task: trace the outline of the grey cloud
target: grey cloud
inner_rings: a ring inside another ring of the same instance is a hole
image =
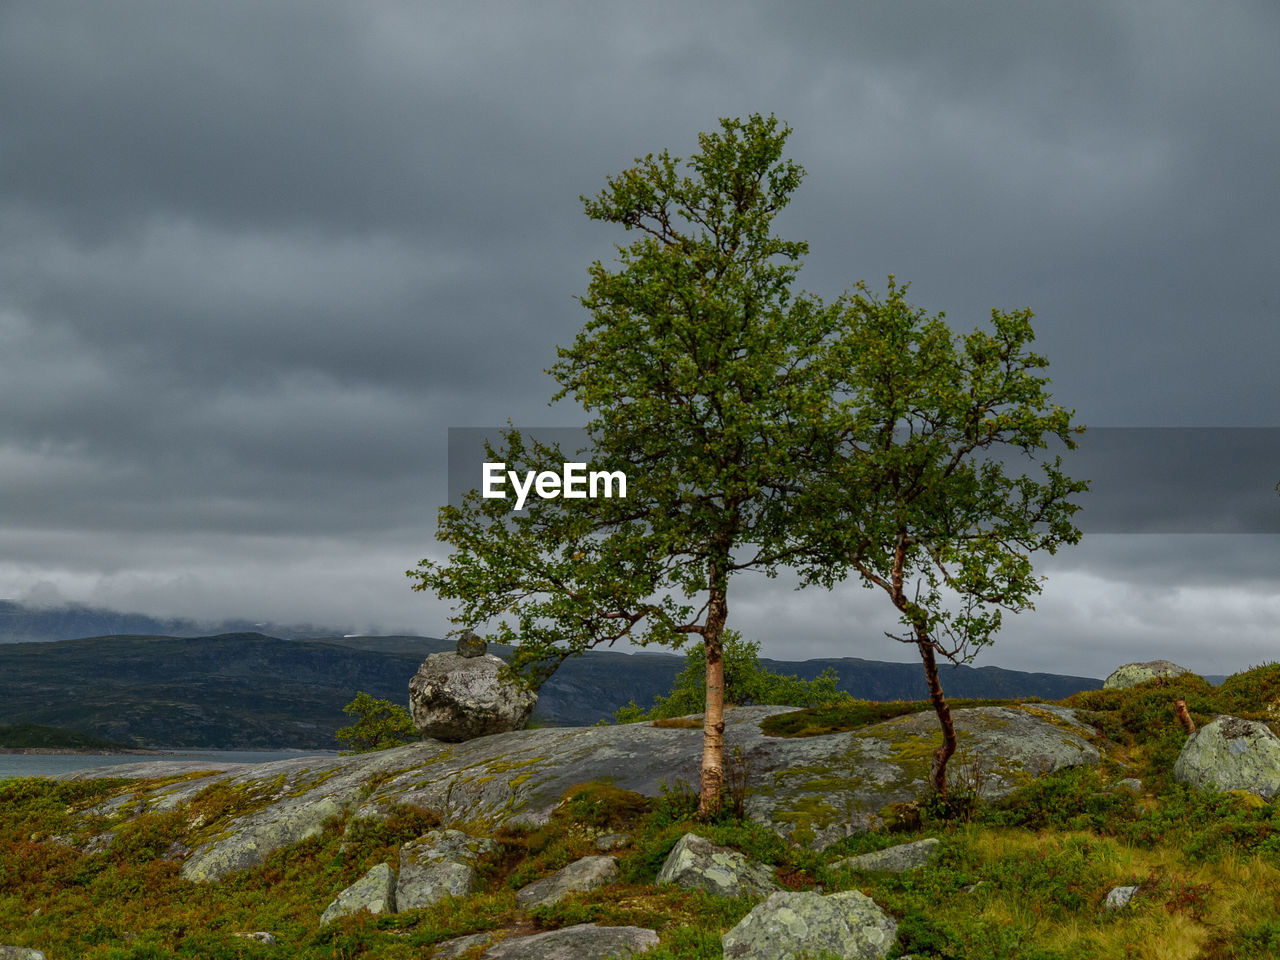
[[[406,590],[403,567],[433,550],[434,509],[446,499],[446,428],[497,423],[572,424],[585,418],[568,403],[546,406],[555,385],[542,371],[582,325],[586,266],[631,237],[585,218],[579,201],[637,156],[666,147],[686,157],[718,117],[772,111],[795,128],[790,151],[810,172],[779,226],[812,247],[800,284],[828,298],[857,280],[912,279],[915,300],[967,330],[996,308],[1033,307],[1056,398],[1091,426],[1276,426],[1275,356],[1280,354],[1274,276],[1280,206],[1272,172],[1280,166],[1280,10],[1260,0],[1213,5],[1088,2],[1056,7],[1009,3],[792,4],[492,5],[309,2],[182,4],[128,0],[108,6],[11,2],[0,8],[0,534],[0,593],[18,596],[45,580],[73,597],[187,613],[314,620],[312,605],[340,613],[344,578],[362,585],[345,600],[357,623],[375,606],[428,633],[443,633],[444,605]],[[1139,537],[1045,564],[1079,592],[1034,627],[1055,637],[1054,656],[1106,659],[1117,646],[1160,639],[1132,625],[1098,630],[1089,608],[1109,609],[1123,584],[1153,624],[1172,590],[1198,579],[1243,589],[1241,638],[1261,630],[1273,536],[1204,548],[1212,563]],[[844,606],[806,615],[813,598],[761,589],[747,608],[775,625],[765,643],[798,643],[815,653],[842,637]],[[1040,645],[1011,638],[994,656],[1033,660]],[[1232,619],[1206,601],[1183,617]],[[332,571],[299,574],[308,553]],[[1107,639],[1070,639],[1072,623]]]

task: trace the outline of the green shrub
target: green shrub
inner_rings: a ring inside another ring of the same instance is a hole
[[[409,713],[405,708],[386,700],[374,698],[360,690],[353,701],[342,708],[344,713],[357,718],[355,724],[338,729],[334,735],[338,741],[348,747],[343,753],[354,754],[386,749],[417,741],[420,736],[413,723]]]

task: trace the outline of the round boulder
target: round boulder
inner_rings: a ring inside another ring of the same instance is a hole
[[[536,705],[537,695],[514,684],[499,679],[498,673],[505,662],[490,653],[466,658],[450,651],[429,655],[409,683],[410,713],[416,728],[427,737],[443,741],[458,742],[523,728]]]
[[[809,892],[777,892],[753,909],[737,925],[722,936],[724,960],[791,960],[803,956],[814,956],[823,951],[841,958],[863,958],[877,960],[886,957],[896,942],[897,923],[860,891],[852,890],[824,896]]]
[[[1170,678],[1190,673],[1190,671],[1168,660],[1155,660],[1153,661],[1128,663],[1117,668],[1104,682],[1103,689],[1124,689],[1160,677]]]
[[[1190,736],[1184,745],[1174,766],[1175,779],[1197,788],[1221,791],[1242,790],[1269,799],[1280,792],[1280,739],[1263,723],[1230,716],[1219,716]]]

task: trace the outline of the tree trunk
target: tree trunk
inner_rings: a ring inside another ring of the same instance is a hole
[[[943,744],[933,755],[931,771],[931,783],[935,791],[941,796],[946,796],[946,765],[958,746],[950,709],[940,684],[933,646],[917,627],[917,643],[923,662],[931,700],[943,732]]]
[[[713,561],[710,565],[711,593],[705,630],[703,634],[706,661],[704,731],[699,816],[710,817],[717,813],[721,807],[724,775],[723,762],[724,728],[724,672],[722,635],[727,616],[727,606],[723,578],[723,567]]]

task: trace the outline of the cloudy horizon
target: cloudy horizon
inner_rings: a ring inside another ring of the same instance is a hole
[[[317,2],[55,5],[18,1],[0,7],[0,501],[0,597],[33,603],[78,602],[163,616],[329,623],[358,632],[446,633],[449,607],[411,589],[404,572],[424,557],[442,558],[434,517],[447,496],[448,428],[491,424],[568,425],[585,420],[543,372],[583,324],[588,265],[631,237],[583,215],[581,200],[648,151],[687,156],[721,117],[773,113],[793,129],[787,152],[807,173],[777,230],[811,246],[797,285],[829,300],[861,279],[879,289],[889,273],[911,283],[910,299],[966,332],[996,309],[1031,308],[1054,399],[1090,428],[1280,428],[1280,300],[1273,279],[1280,252],[1280,8],[1264,3],[1086,2],[1048,9],[1013,3],[792,4],[494,5]],[[1102,677],[1123,661],[1167,657],[1201,673],[1228,673],[1276,658],[1280,535],[1205,526],[1161,533],[1088,532],[1082,543],[1036,563],[1046,582],[1036,610],[1013,618],[975,664]],[[886,599],[850,583],[831,593],[792,592],[786,580],[742,583],[730,619],[774,659],[844,656],[908,661]],[[1233,502],[1226,489],[1259,489],[1258,464],[1228,449],[1196,467],[1203,484],[1187,510]],[[1161,478],[1149,462],[1113,479],[1136,506],[1155,496]],[[1263,530],[1280,514],[1280,496],[1250,506]]]

